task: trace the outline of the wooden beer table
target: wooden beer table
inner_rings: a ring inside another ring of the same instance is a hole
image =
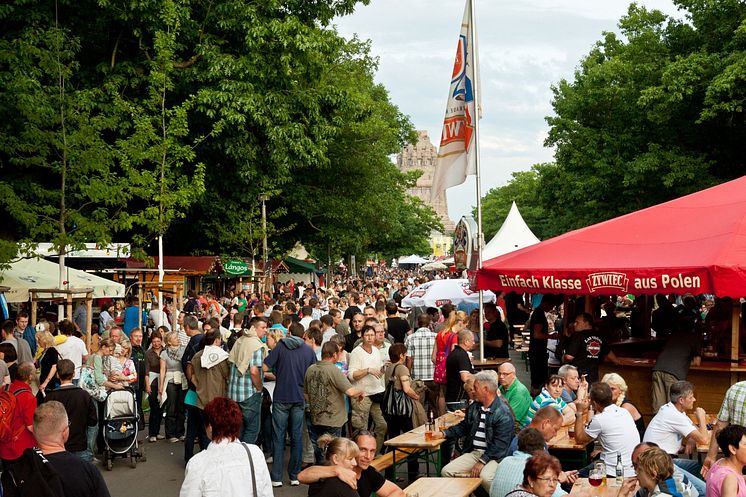
[[[615,484],[613,477],[607,477],[607,483],[597,487],[594,487],[589,483],[587,478],[579,478],[573,486],[569,495],[571,497],[616,497],[620,489],[620,486]]]
[[[477,370],[497,370],[499,366],[507,362],[511,362],[510,358],[489,358],[485,359],[476,359],[472,360],[472,366]]]
[[[574,433],[571,437],[569,430],[569,426],[563,426],[558,431],[555,437],[548,442],[548,447],[550,452],[561,460],[565,469],[567,462],[577,465],[577,469],[583,468],[589,464],[588,454],[589,448],[592,448],[594,441],[592,440],[585,444],[578,443],[574,437]]]
[[[420,497],[467,497],[479,487],[481,483],[481,478],[455,478],[433,477],[425,477],[420,478],[405,489],[405,493],[408,497],[416,495]]]

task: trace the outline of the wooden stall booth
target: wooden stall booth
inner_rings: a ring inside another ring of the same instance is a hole
[[[82,288],[76,289],[29,289],[31,304],[31,311],[30,322],[32,326],[36,326],[37,320],[38,301],[64,303],[65,315],[59,318],[73,320],[73,301],[83,299],[86,305],[86,329],[91,331],[92,319],[92,307],[94,290],[91,288]],[[85,341],[87,350],[91,351],[91,333],[85,333]]]
[[[725,325],[719,331],[720,343],[703,354],[701,365],[692,367],[689,378],[697,388],[698,405],[710,412],[716,412],[728,386],[746,378],[746,357],[740,354],[744,334],[739,300],[746,295],[746,176],[741,178],[658,205],[564,234],[529,247],[486,261],[482,269],[475,273],[475,288],[487,290],[598,296],[634,295],[643,297],[647,310],[642,310],[649,322],[650,308],[647,299],[655,294],[704,295],[731,299],[730,318],[722,321]],[[645,415],[652,415],[650,392],[652,364],[663,343],[648,336],[617,344],[617,355],[624,357],[620,365],[607,366],[623,375],[630,389],[629,397]]]

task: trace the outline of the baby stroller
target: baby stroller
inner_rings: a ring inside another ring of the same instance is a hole
[[[103,453],[103,463],[108,470],[112,469],[113,459],[117,457],[130,458],[130,467],[135,468],[139,459],[146,461],[144,453],[139,450],[137,438],[139,417],[133,389],[128,388],[120,390],[112,390],[107,396],[105,402],[103,424],[103,436],[105,447]]]

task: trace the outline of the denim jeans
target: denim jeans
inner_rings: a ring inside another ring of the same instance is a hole
[[[186,405],[187,414],[186,433],[184,443],[184,456],[185,462],[188,462],[194,454],[194,440],[196,436],[198,439],[200,450],[205,450],[210,442],[209,438],[207,437],[202,410],[195,406]]]
[[[98,432],[99,424],[91,426],[87,426],[86,430],[87,442],[87,450],[88,454],[87,458],[81,456],[81,460],[82,459],[86,461],[91,462],[96,452],[96,446],[95,448]]]
[[[286,432],[290,437],[290,457],[288,467],[288,473],[290,480],[296,480],[301,468],[302,448],[302,433],[304,422],[304,403],[284,403],[274,402],[272,411],[273,431],[273,462],[270,474],[272,482],[282,482],[285,442]]]
[[[240,440],[245,443],[252,444],[256,444],[261,424],[261,414],[262,400],[263,396],[262,392],[257,392],[247,399],[239,403],[242,412],[243,420],[243,425]]]
[[[323,463],[324,459],[323,453],[318,446],[318,438],[327,433],[335,437],[340,437],[342,432],[342,427],[333,427],[318,425],[313,425],[309,416],[307,426],[314,452],[315,464],[319,465]]]

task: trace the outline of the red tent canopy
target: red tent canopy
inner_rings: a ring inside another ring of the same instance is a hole
[[[669,293],[706,293],[737,298],[746,295],[746,176],[741,178],[680,198],[568,233],[487,261],[477,273],[476,288],[504,291],[606,295],[623,293],[642,294]]]

